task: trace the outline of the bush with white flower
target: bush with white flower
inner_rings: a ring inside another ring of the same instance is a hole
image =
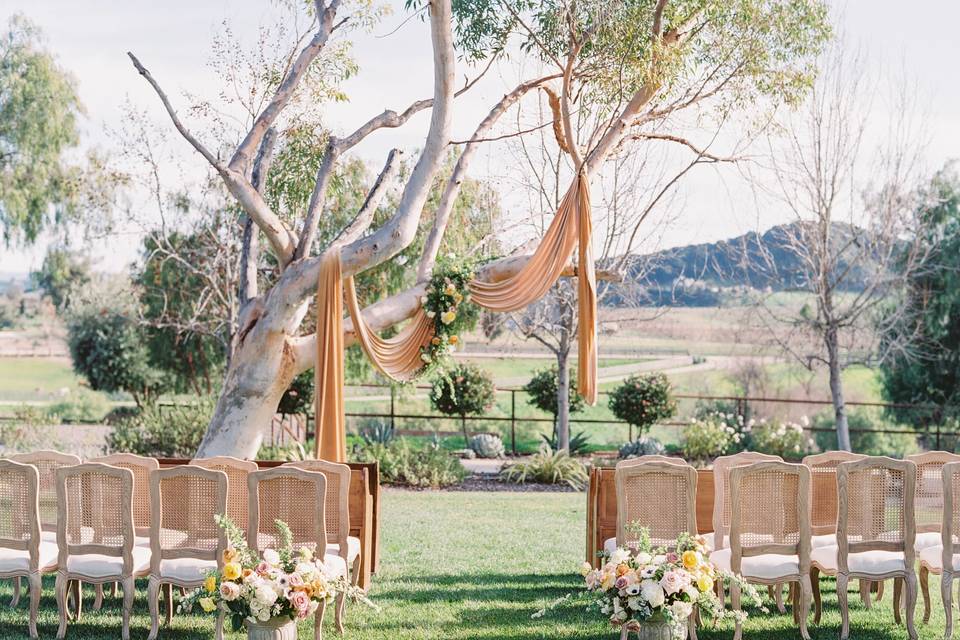
[[[779,456],[787,460],[798,460],[818,449],[814,440],[805,430],[810,427],[808,418],[804,415],[799,422],[762,419],[748,421],[743,431],[747,435],[750,449],[759,452]]]
[[[353,585],[343,576],[331,576],[321,558],[315,558],[309,547],[293,550],[291,531],[284,521],[275,521],[280,541],[279,549],[267,549],[258,557],[255,551],[249,548],[243,533],[229,518],[218,516],[217,523],[225,530],[229,543],[223,554],[223,569],[208,573],[203,585],[185,597],[179,609],[188,613],[198,606],[205,613],[223,612],[229,617],[233,631],[239,631],[246,622],[266,622],[275,618],[285,617],[291,620],[303,620],[314,614],[321,603],[331,603],[341,592],[355,600],[373,606],[360,588]]]
[[[685,457],[692,462],[703,464],[709,463],[716,457],[733,453],[742,449],[744,444],[742,431],[743,427],[742,418],[719,412],[712,412],[700,417],[696,417],[683,429],[683,452]]]
[[[583,597],[615,626],[638,623],[662,621],[669,624],[674,638],[682,640],[686,637],[688,620],[695,608],[699,610],[702,619],[714,621],[724,618],[740,617],[741,622],[747,617],[744,611],[725,610],[713,590],[716,581],[739,585],[744,602],[761,607],[761,600],[757,589],[735,574],[717,569],[707,559],[708,551],[703,538],[681,534],[673,550],[652,547],[647,530],[641,529],[639,540],[628,549],[622,547],[604,554],[601,566],[596,569],[586,562],[582,568],[586,591]],[[546,608],[533,615],[539,618],[547,612]],[[564,597],[554,605],[570,600]]]

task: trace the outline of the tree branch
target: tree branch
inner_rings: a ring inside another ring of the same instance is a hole
[[[344,245],[353,242],[368,229],[373,220],[374,214],[379,207],[387,190],[388,184],[396,174],[399,168],[398,158],[403,154],[399,149],[394,149],[389,153],[383,168],[354,220],[339,233],[333,244]]]

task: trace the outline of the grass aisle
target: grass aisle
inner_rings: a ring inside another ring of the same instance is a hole
[[[386,490],[383,497],[382,565],[371,595],[382,609],[377,613],[348,606],[346,636],[349,640],[465,639],[516,640],[552,639],[613,640],[617,635],[579,607],[568,606],[541,620],[531,620],[530,614],[548,601],[578,589],[579,579],[574,573],[583,557],[585,496],[581,494],[415,492]],[[868,612],[860,605],[859,596],[851,591],[851,639],[864,640],[907,638],[904,627],[894,627],[890,603],[892,584],[888,582],[885,601]],[[102,612],[91,612],[92,589],[85,593],[86,610],[80,623],[69,626],[67,638],[117,638],[120,626],[119,602],[111,599]],[[800,638],[790,616],[755,613],[744,628],[746,640],[780,640]],[[6,606],[11,593],[9,580],[0,582],[0,640],[26,638],[26,597],[15,611]],[[212,619],[178,615],[170,629],[161,629],[160,639],[212,638]],[[813,639],[836,639],[839,623],[833,580],[824,579],[825,618],[819,627],[810,626]],[[39,630],[42,638],[55,638],[57,617],[52,578],[45,582]],[[920,625],[922,605],[918,606],[918,630],[922,639],[942,638],[943,620],[937,580],[931,580],[934,617],[929,626]],[[149,625],[145,599],[146,582],[140,581],[131,631],[134,639],[146,638]],[[726,640],[733,636],[731,627],[700,631],[701,640]],[[300,639],[312,638],[312,624],[301,625]],[[337,638],[330,613],[324,636]],[[227,634],[236,640],[243,634]]]

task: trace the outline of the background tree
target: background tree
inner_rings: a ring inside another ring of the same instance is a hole
[[[6,245],[17,239],[32,243],[44,227],[71,212],[77,204],[79,169],[69,164],[65,154],[79,143],[77,119],[82,110],[72,78],[58,66],[52,55],[44,49],[42,35],[38,28],[20,14],[9,18],[5,32],[0,37],[0,225]]]
[[[760,316],[776,342],[792,358],[809,369],[827,368],[837,434],[837,446],[845,451],[851,448],[842,376],[844,369],[857,364],[878,364],[896,350],[910,350],[909,343],[882,343],[883,323],[898,323],[919,311],[910,304],[898,305],[896,313],[881,319],[883,305],[902,296],[908,282],[928,268],[927,258],[935,246],[934,237],[923,230],[928,220],[918,212],[919,151],[923,135],[911,118],[914,111],[907,89],[895,98],[894,115],[881,149],[864,149],[864,134],[871,120],[869,99],[875,91],[858,57],[847,53],[840,42],[823,55],[819,79],[803,108],[783,123],[783,135],[771,139],[771,165],[777,190],[776,195],[794,218],[794,223],[781,228],[782,244],[797,263],[803,280],[793,286],[810,295],[798,309],[766,296],[759,300]]]
[[[385,110],[351,132],[330,136],[306,209],[298,211],[295,225],[285,220],[263,195],[258,182],[274,134],[280,138],[289,122],[280,116],[311,88],[311,73],[323,73],[325,59],[348,30],[368,23],[366,3],[351,6],[317,0],[313,5],[314,32],[278,61],[259,97],[267,96],[249,111],[251,125],[234,146],[208,127],[198,134],[182,119],[157,79],[131,54],[135,68],[154,89],[179,133],[207,162],[246,215],[261,232],[280,272],[271,288],[258,291],[241,309],[238,344],[225,374],[221,395],[199,454],[253,455],[259,446],[264,425],[293,377],[315,365],[317,336],[300,330],[314,292],[323,255],[340,252],[343,276],[362,273],[394,259],[418,237],[430,191],[447,158],[455,87],[455,41],[463,58],[491,65],[509,48],[534,63],[517,68],[547,67],[522,81],[497,101],[466,142],[442,193],[417,263],[416,282],[425,282],[431,273],[472,158],[502,115],[533,89],[555,82],[557,114],[533,125],[538,128],[555,124],[570,158],[570,174],[581,169],[589,180],[624,141],[665,139],[657,128],[669,114],[716,105],[721,111],[736,105],[797,100],[814,76],[810,62],[829,33],[824,5],[818,0],[711,0],[707,2],[648,0],[638,3],[457,3],[455,13],[449,0],[409,3],[414,10],[428,9],[433,57],[434,95],[401,111]],[[378,130],[404,125],[414,114],[431,109],[430,125],[416,160],[404,178],[399,198],[380,225],[374,218],[396,176],[397,156],[392,152],[352,221],[324,245],[318,237],[336,167],[355,146]],[[371,304],[363,312],[374,331],[394,326],[414,314],[424,288],[419,284]],[[581,97],[605,95],[602,108],[590,114],[596,125],[578,138],[571,123]],[[521,255],[485,264],[478,277],[490,279],[508,276],[525,263]],[[205,139],[213,137],[233,150],[225,155],[212,152]],[[694,143],[670,134],[686,146]],[[469,81],[459,93],[475,86]]]
[[[69,291],[82,287],[91,282],[91,267],[89,259],[79,253],[68,249],[64,247],[52,246],[47,251],[40,269],[30,275],[34,282],[51,300],[58,310],[64,310],[69,305]]]
[[[884,397],[891,403],[934,405],[933,415],[919,416],[916,412],[900,411],[902,419],[914,421],[921,419],[941,420],[956,413],[956,405],[960,404],[960,315],[960,181],[954,164],[950,164],[937,173],[923,191],[921,217],[926,221],[920,230],[922,241],[933,246],[925,269],[907,272],[907,286],[904,296],[909,307],[918,309],[920,313],[905,315],[898,312],[903,301],[896,300],[883,312],[894,321],[886,321],[887,331],[884,340],[888,347],[893,347],[891,356],[881,364],[881,378]],[[905,350],[896,347],[906,343],[915,347]]]
[[[469,443],[470,438],[466,425],[466,415],[481,415],[492,407],[495,401],[495,389],[493,379],[487,371],[476,365],[468,363],[459,363],[443,375],[438,377],[433,383],[429,395],[432,406],[443,414],[460,417],[466,447]]]
[[[551,414],[554,418],[552,442],[559,446],[560,440],[559,434],[560,428],[560,407],[558,402],[559,392],[561,386],[558,365],[538,370],[531,378],[524,387],[529,397],[528,403],[543,411]],[[567,370],[566,392],[567,398],[566,407],[567,413],[566,418],[569,423],[569,414],[576,413],[583,410],[585,404],[582,398],[576,390],[577,385],[576,373]],[[569,449],[569,437],[566,445]]]
[[[611,411],[616,417],[638,428],[638,438],[646,435],[650,428],[658,422],[674,416],[677,411],[677,404],[672,392],[672,386],[664,373],[636,375],[627,378],[610,393],[608,404]]]

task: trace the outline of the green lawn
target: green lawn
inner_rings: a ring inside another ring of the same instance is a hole
[[[532,620],[529,615],[543,604],[578,588],[579,578],[576,574],[583,552],[585,498],[583,494],[414,492],[386,490],[383,495],[382,565],[370,595],[382,609],[378,612],[348,606],[345,637],[354,640],[456,639],[489,640],[532,640],[562,638],[589,640],[612,640],[616,635],[593,615],[576,606],[563,607],[546,619]],[[868,612],[851,591],[851,639],[869,640],[906,638],[905,628],[894,626],[890,605],[892,588],[887,589],[886,601]],[[80,622],[69,627],[67,638],[96,638],[119,637],[120,616],[118,602],[110,599],[102,612],[87,611]],[[781,640],[800,637],[790,616],[757,613],[747,622],[744,637],[749,640]],[[212,638],[212,619],[178,614],[171,629],[161,629],[160,638]],[[840,626],[833,581],[824,579],[824,619],[820,627],[810,627],[814,639],[834,639]],[[16,611],[0,604],[0,640],[26,638],[25,597]],[[42,638],[55,637],[57,617],[51,578],[44,583],[39,632]],[[149,626],[145,598],[145,581],[139,582],[131,637],[145,639]],[[942,638],[943,626],[938,583],[931,581],[935,618],[928,627],[918,624],[921,639]],[[729,625],[700,631],[703,640],[725,640],[733,634]],[[10,596],[9,580],[0,585],[0,596],[5,604]],[[300,628],[300,638],[312,638],[312,623]],[[337,637],[331,622],[325,631],[328,637]]]
[[[64,388],[75,389],[79,386],[79,378],[74,374],[70,362],[63,359],[51,358],[12,358],[2,357],[0,361],[0,400],[12,401],[45,400],[54,399],[59,390]]]

